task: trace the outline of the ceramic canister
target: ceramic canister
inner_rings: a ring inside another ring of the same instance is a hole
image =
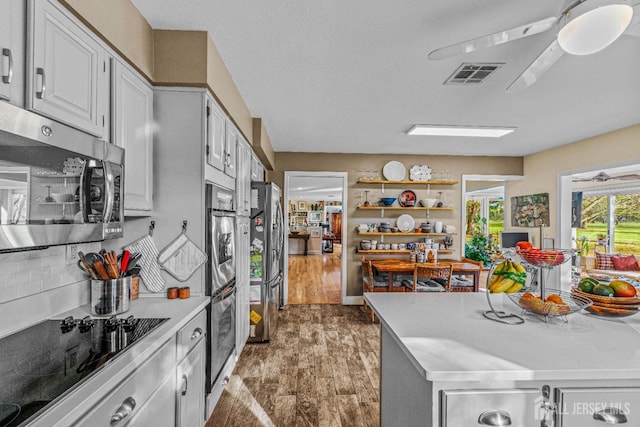
[[[441,221],[436,221],[434,225],[434,232],[437,233],[441,233],[443,229],[443,222]]]

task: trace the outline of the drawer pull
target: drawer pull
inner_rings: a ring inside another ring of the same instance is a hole
[[[188,378],[186,374],[183,374],[182,379],[183,377],[183,390],[181,391],[181,395],[184,396],[186,396],[188,389]]]
[[[194,340],[202,336],[203,331],[202,330],[200,327],[197,327],[193,332],[190,338],[192,339],[190,340]]]
[[[111,418],[110,425],[114,425],[118,423],[132,413],[136,405],[135,400],[131,397],[126,398],[118,409]]]
[[[44,97],[46,89],[46,76],[45,71],[43,68],[39,67],[36,70],[36,75],[41,75],[41,89],[40,91],[36,91],[36,97],[39,99],[44,99]]]
[[[616,408],[606,408],[593,414],[593,419],[605,422],[607,424],[624,424],[628,421],[626,416],[620,409]]]
[[[8,69],[7,74],[2,76],[2,80],[4,84],[9,84],[12,82],[13,70],[14,67],[13,62],[13,58],[11,49],[6,48],[2,48],[2,55],[7,57],[8,59]]]
[[[511,418],[509,413],[503,410],[489,410],[480,414],[478,420],[478,424],[482,425],[495,426],[511,426]]]

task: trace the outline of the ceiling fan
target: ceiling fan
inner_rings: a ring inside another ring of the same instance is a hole
[[[588,55],[605,48],[624,33],[635,36],[640,36],[640,1],[636,0],[567,0],[559,16],[550,17],[528,24],[436,49],[429,53],[428,57],[434,61],[494,46],[554,29],[558,34],[553,41],[505,91],[512,92],[526,88],[539,79],[565,52],[576,55]]]
[[[640,179],[640,174],[627,174],[623,175],[611,176],[604,172],[600,172],[594,176],[590,178],[577,179],[573,179],[574,182],[606,182],[612,180],[636,180]]]

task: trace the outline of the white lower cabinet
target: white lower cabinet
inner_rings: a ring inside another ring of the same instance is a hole
[[[176,394],[175,398],[177,403],[176,426],[181,427],[203,427],[205,419],[205,383],[206,341],[205,336],[207,316],[205,311],[201,311],[198,315],[180,330],[177,335],[178,343],[177,353],[178,357]]]
[[[179,386],[177,400],[177,426],[184,427],[201,427],[204,423],[205,410],[204,405],[205,375],[205,344],[206,340],[200,340],[185,359],[178,365],[177,372],[177,378]]]
[[[250,322],[249,318],[250,312],[250,279],[249,272],[250,266],[249,262],[250,250],[250,236],[249,232],[250,218],[238,216],[237,219],[237,243],[236,248],[238,256],[236,258],[236,286],[237,290],[236,297],[236,354],[239,356],[249,337],[250,327]]]
[[[629,426],[640,426],[640,388],[634,387],[588,388],[578,388],[562,387],[556,389],[557,415],[556,427],[594,427],[615,424],[625,424]]]
[[[536,400],[542,396],[539,389],[507,389],[505,390],[450,390],[442,392],[442,407],[441,418],[443,427],[467,427],[477,425],[493,425],[497,426],[508,425],[525,427],[536,426],[535,408]]]
[[[138,409],[136,413],[126,425],[128,427],[142,427],[172,425],[167,421],[173,419],[175,411],[174,406],[170,404],[175,394],[175,375],[172,371],[169,375],[167,375],[162,383],[144,404]]]
[[[167,375],[167,367],[175,366],[176,340],[173,338],[168,341],[129,377],[102,399],[100,404],[92,409],[74,425],[83,426],[125,426],[130,421],[137,419],[157,419],[152,412],[147,415],[147,411],[155,411],[161,404],[163,416],[161,420],[175,419],[174,393],[169,401],[151,403],[151,399],[157,389],[161,394],[167,380],[175,385],[175,370],[171,370]],[[167,421],[163,421],[158,424],[145,424],[148,425],[163,425]],[[145,402],[150,402],[149,406]]]

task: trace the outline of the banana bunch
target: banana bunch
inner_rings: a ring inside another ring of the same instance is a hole
[[[496,267],[489,281],[489,292],[494,293],[514,293],[519,291],[523,288],[526,281],[526,269],[520,264],[511,260],[504,260]]]

